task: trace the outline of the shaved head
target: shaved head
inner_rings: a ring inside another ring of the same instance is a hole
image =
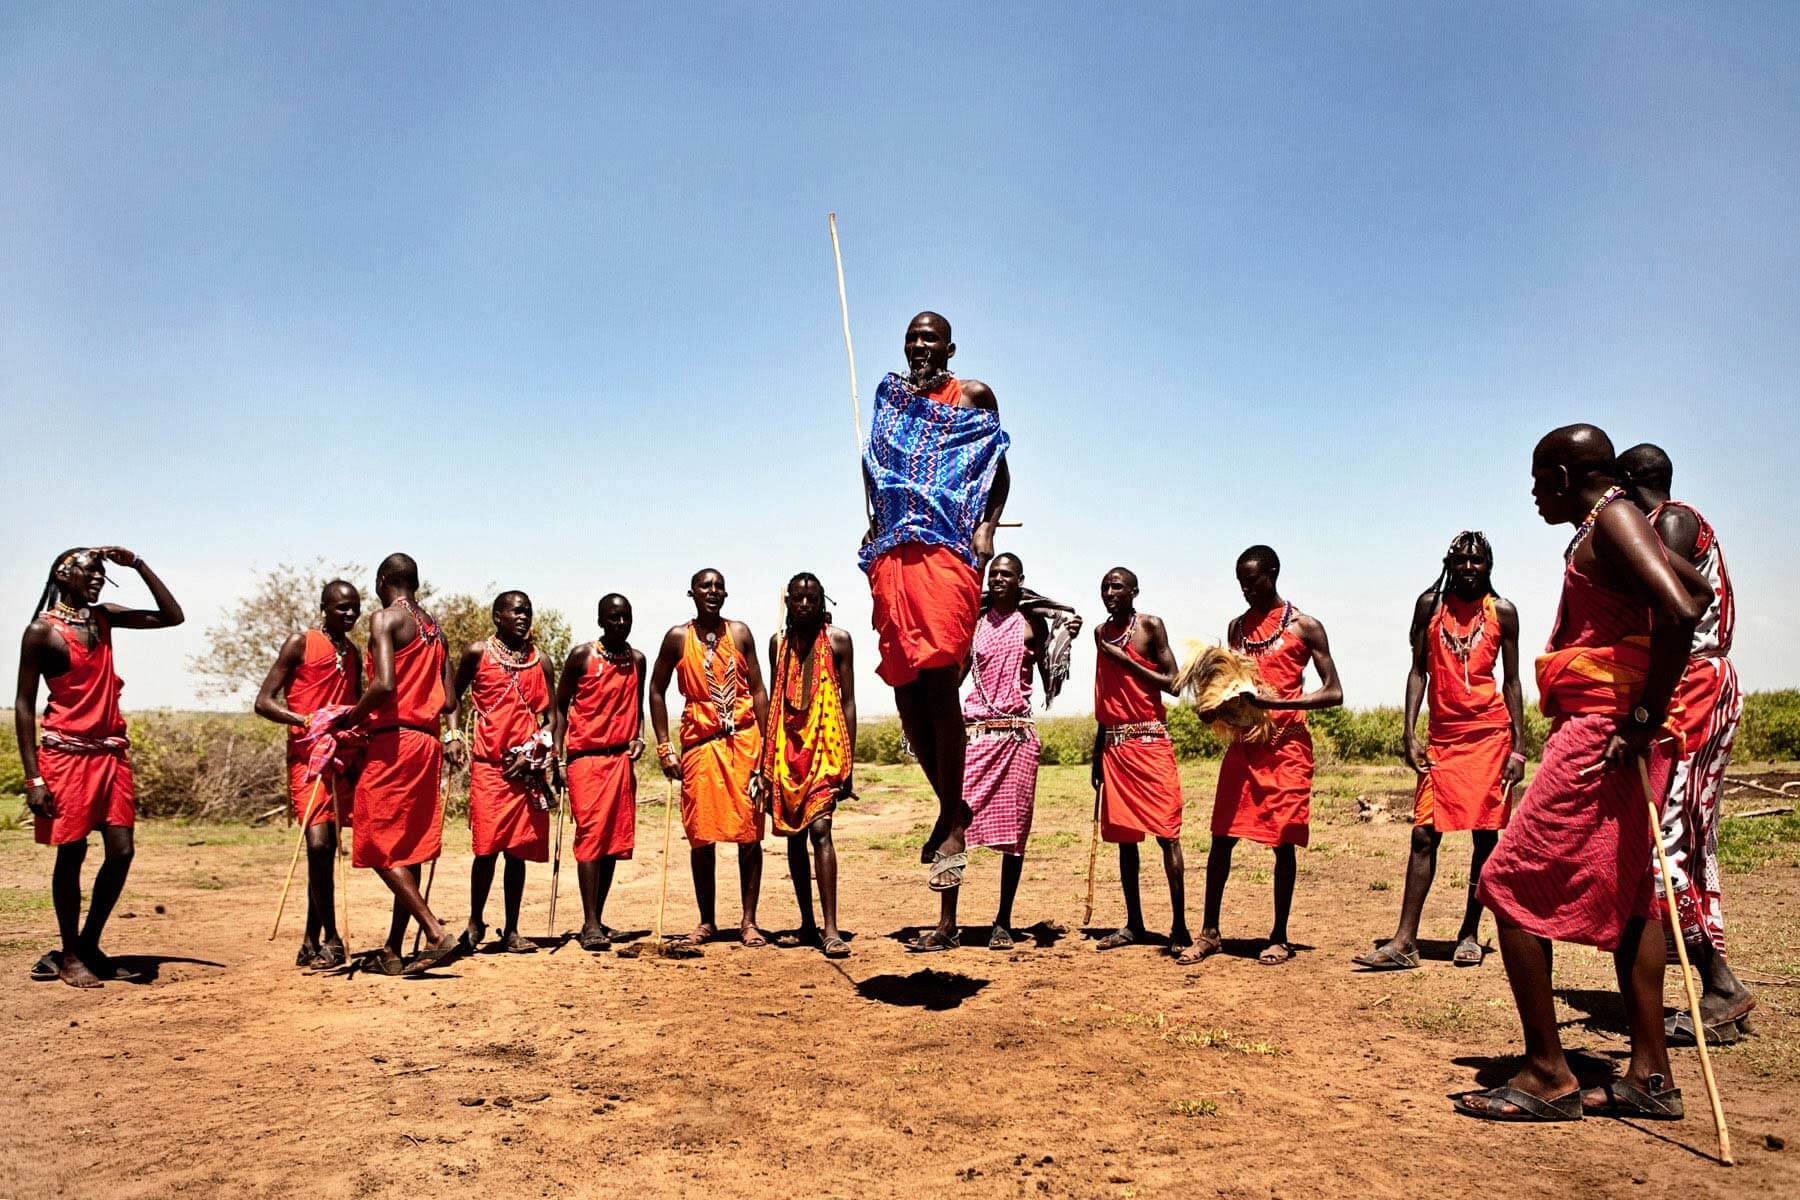
[[[353,597],[360,599],[360,594],[357,588],[349,582],[341,579],[337,579],[325,584],[321,593],[321,607],[328,607],[341,599]]]
[[[952,330],[951,325],[947,318],[935,312],[927,310],[919,313],[909,322],[909,327],[918,325],[922,323],[933,325],[940,329],[945,342],[952,340]]]
[[[695,572],[690,578],[690,587],[697,586],[703,578],[709,575],[717,575],[722,583],[724,578],[722,572],[714,568],[704,568]]]
[[[396,552],[384,559],[377,570],[377,584],[387,583],[404,589],[415,590],[419,587],[419,575],[416,561],[408,554]]]
[[[1534,450],[1534,462],[1549,466],[1566,468],[1572,479],[1580,479],[1601,473],[1609,478],[1616,476],[1616,457],[1611,440],[1604,431],[1590,424],[1572,424],[1555,429],[1541,438]]]
[[[1618,456],[1617,465],[1625,480],[1634,485],[1650,487],[1665,493],[1672,488],[1672,463],[1665,451],[1653,444],[1643,443],[1627,449]]]
[[[1236,565],[1241,568],[1249,564],[1254,564],[1263,571],[1278,573],[1281,565],[1276,551],[1268,545],[1258,544],[1247,548],[1238,557]]]
[[[1135,572],[1122,566],[1116,566],[1108,570],[1103,578],[1115,575],[1120,576],[1131,589],[1137,589],[1141,586]]]

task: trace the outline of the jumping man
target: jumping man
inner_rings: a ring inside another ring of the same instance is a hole
[[[837,859],[831,833],[835,805],[853,790],[853,755],[856,733],[853,648],[850,634],[825,620],[825,595],[820,581],[808,572],[791,578],[786,591],[786,628],[769,642],[772,689],[761,767],[775,833],[787,838],[789,868],[803,922],[797,936],[782,938],[782,945],[817,944],[830,959],[848,957],[850,950],[837,925]],[[809,839],[816,859],[821,927],[814,922],[808,854]]]
[[[114,546],[66,551],[55,560],[21,644],[15,711],[17,741],[37,843],[57,847],[51,889],[62,944],[60,958],[47,954],[33,970],[75,987],[94,988],[121,973],[99,946],[105,925],[127,879],[134,851],[135,796],[126,725],[120,706],[122,683],[113,666],[112,629],[154,629],[178,627],[184,620],[183,610],[157,575],[133,552]],[[157,605],[153,611],[99,603],[108,561],[137,571]],[[106,857],[95,877],[86,923],[82,924],[80,874],[91,832],[100,831]],[[40,739],[35,710],[40,680],[50,693]]]
[[[1720,795],[1743,708],[1743,697],[1730,655],[1735,623],[1735,597],[1723,552],[1711,525],[1694,507],[1670,498],[1673,470],[1666,452],[1645,443],[1628,449],[1618,457],[1629,494],[1669,551],[1689,562],[1713,590],[1712,602],[1696,627],[1672,720],[1682,740],[1679,759],[1673,767],[1662,815],[1662,837],[1676,890],[1680,931],[1703,981],[1702,1020],[1714,1041],[1734,1041],[1741,1032],[1737,1023],[1755,1007],[1756,1000],[1726,962],[1721,898],[1722,876],[1717,847]],[[1664,1027],[1672,1040],[1693,1041],[1690,1015],[1678,1011]]]
[[[1010,485],[1004,456],[1010,440],[1001,427],[995,395],[984,383],[952,377],[946,366],[956,350],[947,319],[927,311],[913,318],[904,336],[909,375],[888,374],[879,385],[863,473],[873,520],[858,557],[870,581],[880,660],[877,674],[892,687],[905,735],[939,801],[939,814],[921,852],[934,891],[957,887],[967,864],[965,833],[971,816],[963,796],[965,733],[957,687],[970,651],[979,602],[981,575],[993,553],[993,539]]]
[[[1464,915],[1452,961],[1458,966],[1480,966],[1484,954],[1478,937],[1481,908],[1474,896],[1481,870],[1507,819],[1511,789],[1522,777],[1525,763],[1522,695],[1517,673],[1518,616],[1515,607],[1492,589],[1492,550],[1482,533],[1464,531],[1451,542],[1438,582],[1416,602],[1411,631],[1413,659],[1406,690],[1405,760],[1418,773],[1413,830],[1399,926],[1392,940],[1353,961],[1375,970],[1409,969],[1420,963],[1416,940],[1423,906],[1433,880],[1442,833],[1470,830],[1473,849]],[[1419,746],[1415,733],[1420,704],[1429,687],[1429,749]],[[1496,666],[1503,668],[1503,683],[1496,687]]]
[[[721,617],[727,593],[723,574],[706,568],[691,577],[689,594],[697,610],[694,620],[671,628],[663,639],[650,681],[650,708],[659,761],[667,778],[681,781],[683,829],[691,845],[690,860],[701,921],[687,940],[697,944],[715,939],[716,842],[737,843],[742,908],[741,939],[744,946],[759,947],[768,944],[755,919],[762,872],[763,815],[756,775],[768,703],[750,630],[744,623]],[[679,757],[671,745],[665,692],[673,676],[686,703],[682,715]]]
[[[472,833],[471,914],[462,941],[473,952],[486,936],[485,907],[498,857],[504,852],[506,862],[503,883],[504,926],[499,950],[508,953],[532,953],[538,948],[517,928],[528,862],[548,862],[549,811],[554,804],[550,775],[554,738],[563,716],[550,702],[556,688],[551,665],[538,651],[532,639],[533,605],[525,592],[507,591],[496,597],[492,607],[495,634],[465,648],[455,675],[454,694],[458,702],[467,692],[473,709],[469,818]]]
[[[411,556],[397,552],[383,561],[377,571],[376,592],[383,606],[371,616],[365,684],[356,706],[332,722],[337,729],[367,729],[365,760],[354,790],[352,864],[372,869],[395,896],[387,943],[366,962],[369,969],[387,975],[422,972],[457,949],[458,937],[433,914],[419,889],[421,866],[441,854],[442,803],[440,773],[448,747],[453,765],[467,760],[457,719],[446,640],[436,620],[418,605],[419,571]],[[401,960],[402,946],[409,918],[418,922],[429,944],[410,964]],[[450,728],[439,733],[446,717]]]
[[[1557,428],[1538,442],[1532,458],[1533,496],[1546,524],[1571,524],[1560,604],[1547,651],[1536,661],[1540,703],[1552,724],[1538,771],[1482,874],[1478,897],[1496,916],[1503,959],[1525,1036],[1524,1065],[1504,1086],[1458,1097],[1457,1110],[1485,1120],[1569,1121],[1591,1114],[1669,1118],[1682,1115],[1680,1090],[1672,1086],[1663,1022],[1664,945],[1645,925],[1658,919],[1652,864],[1654,832],[1638,772],[1642,762],[1655,789],[1664,789],[1676,754],[1666,722],[1696,626],[1709,605],[1708,587],[1685,559],[1668,556],[1644,516],[1623,497],[1610,440],[1592,425]],[[1556,939],[1590,945],[1612,952],[1631,1038],[1631,1058],[1624,1077],[1583,1093],[1563,1054],[1551,982],[1550,943]]]
[[[1172,915],[1169,949],[1181,966],[1201,958],[1186,923],[1184,859],[1180,839],[1184,802],[1162,694],[1171,691],[1178,668],[1162,619],[1135,609],[1140,584],[1133,570],[1115,566],[1101,578],[1101,600],[1109,616],[1096,630],[1095,716],[1098,725],[1092,758],[1092,783],[1100,793],[1100,828],[1102,840],[1119,845],[1120,874],[1127,915],[1126,924],[1097,942],[1102,952],[1134,944],[1147,937],[1139,892],[1139,846],[1146,834],[1157,838],[1169,887]]]
[[[1281,965],[1293,957],[1288,942],[1288,921],[1297,874],[1297,848],[1309,843],[1313,748],[1303,713],[1342,705],[1342,692],[1323,625],[1280,597],[1277,586],[1281,562],[1273,549],[1259,544],[1244,551],[1237,560],[1236,577],[1249,609],[1231,621],[1226,632],[1229,647],[1255,660],[1267,694],[1255,696],[1251,702],[1272,712],[1272,729],[1266,742],[1233,741],[1221,764],[1211,828],[1213,837],[1207,867],[1204,923],[1197,947],[1202,956],[1221,948],[1220,926],[1222,899],[1236,842],[1243,837],[1274,848],[1274,922],[1268,944],[1257,960],[1264,965]],[[1304,672],[1310,661],[1321,683],[1313,692],[1304,691]]]
[[[337,928],[333,873],[340,822],[349,823],[353,784],[348,774],[329,770],[316,776],[309,774],[309,746],[303,739],[315,712],[354,706],[361,690],[361,654],[348,638],[361,613],[361,593],[349,582],[335,579],[321,590],[319,627],[293,634],[283,643],[255,698],[254,712],[265,719],[288,726],[287,780],[295,821],[311,820],[304,832],[307,849],[308,875],[306,924],[296,966],[327,970],[346,963],[346,951]]]
[[[628,645],[634,619],[629,599],[614,592],[600,599],[597,610],[602,639],[574,647],[564,666],[555,701],[563,719],[557,727],[558,757],[564,764],[571,816],[576,828],[574,851],[584,916],[579,942],[583,949],[597,952],[611,949],[613,931],[603,924],[603,911],[618,860],[632,858],[635,843],[636,778],[633,766],[643,753],[642,714],[647,673],[645,655]]]

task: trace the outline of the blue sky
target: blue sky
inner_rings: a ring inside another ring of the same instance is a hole
[[[993,386],[1012,437],[1014,549],[1035,586],[1095,611],[1102,570],[1130,564],[1178,640],[1216,636],[1240,604],[1230,570],[1241,547],[1266,540],[1284,555],[1284,591],[1328,626],[1351,704],[1399,701],[1410,603],[1459,528],[1487,530],[1531,654],[1548,632],[1566,533],[1538,523],[1527,496],[1530,445],[1550,426],[1580,419],[1671,450],[1678,488],[1718,525],[1740,588],[1739,670],[1753,688],[1800,684],[1800,651],[1778,622],[1797,572],[1794,381],[1800,377],[1800,10],[1788,5],[1158,5],[1100,13],[1090,5],[459,7],[12,4],[0,15],[0,398],[16,510],[0,535],[0,590],[22,622],[52,554],[69,544],[123,542],[153,560],[189,608],[190,625],[122,647],[128,707],[193,702],[183,659],[258,568],[317,556],[365,563],[407,548],[440,588],[522,587],[590,631],[596,597],[620,589],[636,601],[640,645],[686,613],[685,578],[701,564],[726,570],[737,614],[768,633],[780,584],[801,568],[821,575],[861,648],[866,709],[892,709],[873,675],[867,592],[853,559],[862,516],[825,212],[839,212],[864,407],[914,311],[934,307],[954,321],[960,370]],[[1082,647],[1069,709],[1086,707],[1093,654]]]

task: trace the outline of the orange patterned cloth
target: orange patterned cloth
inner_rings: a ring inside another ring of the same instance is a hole
[[[763,835],[763,817],[750,796],[750,783],[763,749],[750,694],[744,679],[743,659],[726,626],[721,625],[715,645],[709,648],[689,622],[676,675],[678,686],[686,702],[680,725],[683,829],[691,845],[759,842]]]
[[[819,628],[807,662],[791,649],[785,632],[779,639],[768,736],[764,744],[762,768],[770,787],[770,803],[774,832],[787,837],[803,832],[815,820],[833,810],[840,789],[851,776],[853,754],[831,647],[829,625]]]

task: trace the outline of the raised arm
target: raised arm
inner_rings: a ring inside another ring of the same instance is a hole
[[[132,629],[147,629],[170,628],[181,625],[185,619],[184,612],[167,587],[138,555],[119,546],[99,547],[96,552],[112,563],[136,569],[158,607],[154,610],[132,609],[110,604],[102,606],[108,614],[109,621],[115,628]]]
[[[1406,682],[1403,736],[1403,756],[1407,764],[1420,774],[1427,772],[1431,766],[1426,748],[1420,745],[1417,736],[1417,726],[1429,673],[1428,641],[1430,622],[1436,607],[1437,595],[1428,591],[1417,599],[1411,627],[1411,662]]]
[[[662,748],[671,745],[669,733],[669,719],[665,694],[683,649],[685,626],[676,626],[668,631],[659,648],[658,656],[649,683],[649,708],[653,732],[657,743],[660,764],[666,777],[677,781],[681,776],[679,760],[672,752],[667,755],[662,754]]]
[[[1251,697],[1251,704],[1273,710],[1318,710],[1340,706],[1344,700],[1334,661],[1329,650],[1328,639],[1322,624],[1310,616],[1300,615],[1295,618],[1296,633],[1310,651],[1312,664],[1320,680],[1320,687],[1291,700],[1275,699],[1259,696]]]
[[[1502,786],[1511,786],[1523,778],[1524,758],[1527,730],[1524,714],[1521,683],[1518,668],[1519,617],[1516,608],[1509,600],[1495,599],[1501,634],[1502,693],[1508,711],[1513,737],[1511,752],[1502,773]]]
[[[306,640],[305,632],[291,634],[284,642],[275,660],[262,683],[252,709],[257,715],[271,722],[304,728],[308,720],[308,715],[295,712],[285,704],[285,693],[294,672],[303,659]],[[276,698],[278,691],[284,695],[281,701]]]

